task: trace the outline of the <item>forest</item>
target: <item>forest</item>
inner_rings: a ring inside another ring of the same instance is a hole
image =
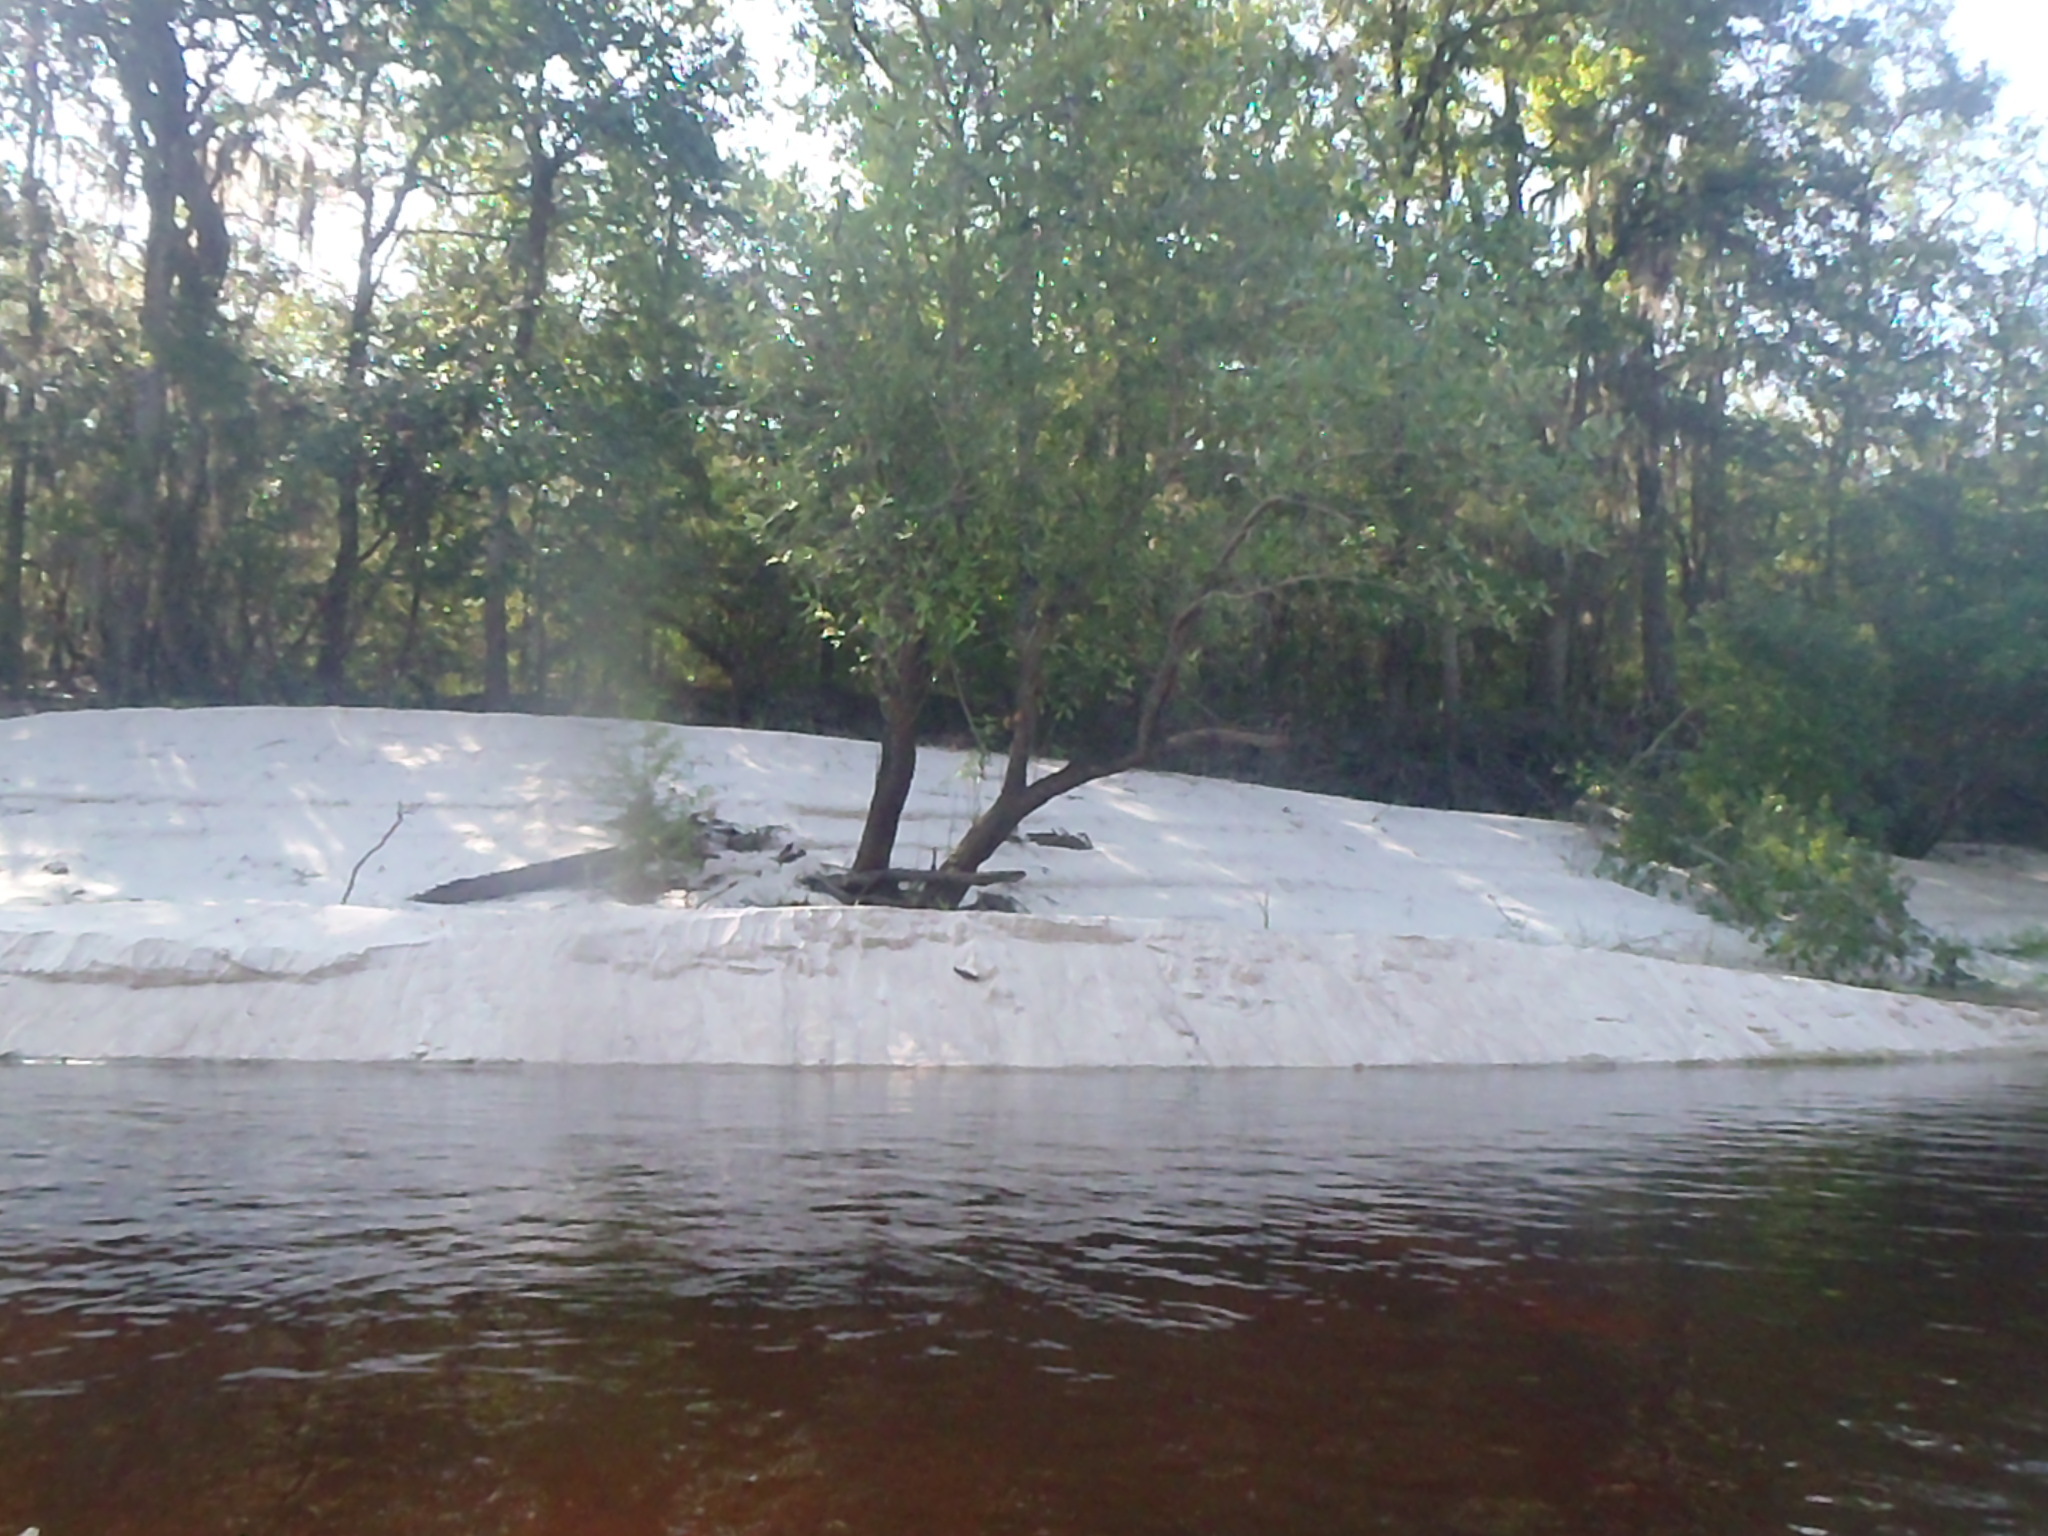
[[[2035,129],[1999,116],[1995,81],[1950,52],[1940,0],[1894,0],[1854,15],[1808,0],[820,0],[787,15],[801,99],[777,107],[753,38],[704,0],[0,0],[0,689],[17,707],[282,702],[593,712],[865,735],[883,745],[859,866],[886,867],[920,742],[976,746],[1002,767],[1000,790],[948,863],[972,872],[1034,811],[1077,783],[1138,766],[1202,770],[1408,803],[1554,814],[1584,802],[1661,807],[1671,857],[1770,822],[1811,846],[1919,855],[1946,838],[2048,842],[2048,176]],[[827,149],[807,159],[764,152],[779,123]]]

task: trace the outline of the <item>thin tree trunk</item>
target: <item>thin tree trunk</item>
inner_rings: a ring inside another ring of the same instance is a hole
[[[1025,632],[1019,648],[1018,679],[1002,793],[1019,794],[1028,783],[1031,760],[1039,745],[1045,688],[1045,661],[1051,638],[1052,620],[1035,606],[1026,621]]]
[[[1873,285],[1873,227],[1879,199],[1875,188],[1867,178],[1856,201],[1857,217],[1852,231],[1846,268],[1855,303],[1848,317],[1843,389],[1836,441],[1830,445],[1822,497],[1823,533],[1821,596],[1832,602],[1839,586],[1840,523],[1844,513],[1849,476],[1862,455],[1864,404],[1862,366],[1867,356],[1864,340],[1870,333],[1870,322],[1863,310]]]
[[[1683,541],[1679,594],[1688,625],[1697,619],[1702,608],[1725,594],[1726,545],[1729,498],[1726,453],[1726,370],[1716,361],[1705,380],[1705,412],[1690,448],[1687,528]]]
[[[1577,609],[1572,561],[1569,553],[1555,556],[1550,581],[1550,608],[1543,620],[1536,666],[1536,702],[1553,728],[1561,728],[1567,715],[1571,651],[1571,636]]]
[[[1462,626],[1455,617],[1443,617],[1438,623],[1438,646],[1442,711],[1448,721],[1455,722],[1462,714],[1463,703]]]
[[[0,557],[0,612],[0,690],[18,697],[24,684],[24,646],[26,631],[24,588],[32,450],[31,434],[36,398],[26,382],[14,392],[19,403],[14,424],[16,437],[11,458],[4,526],[4,551]],[[0,421],[5,417],[5,398],[0,396]]]
[[[1045,616],[1034,612],[1019,649],[1019,701],[1003,788],[962,837],[943,864],[946,871],[974,873],[1031,814],[1065,793],[1088,783],[1150,764],[1165,752],[1200,741],[1275,744],[1265,738],[1232,729],[1199,730],[1162,737],[1164,719],[1196,641],[1198,625],[1211,602],[1218,597],[1247,542],[1275,509],[1287,504],[1284,498],[1271,498],[1253,507],[1227,540],[1200,590],[1172,619],[1139,708],[1130,748],[1118,757],[1070,762],[1034,782],[1028,780],[1029,757],[1035,745],[1043,697],[1045,648],[1050,638]]]
[[[336,551],[321,598],[320,645],[315,671],[322,697],[331,705],[345,701],[347,663],[352,646],[355,594],[361,563],[361,492],[365,476],[360,421],[355,418],[362,404],[362,386],[367,373],[369,338],[375,291],[375,253],[370,226],[374,207],[367,194],[364,201],[364,238],[358,252],[357,277],[344,348],[342,379],[343,410],[348,414],[349,439],[338,478],[336,501]]]
[[[1641,641],[1643,657],[1645,702],[1653,719],[1664,719],[1676,708],[1679,693],[1675,636],[1669,601],[1669,561],[1670,523],[1658,446],[1653,440],[1638,446],[1636,472],[1639,521],[1637,550]]]
[[[83,663],[81,642],[72,629],[70,597],[72,570],[68,563],[60,567],[60,574],[52,581],[49,608],[49,670],[54,681],[63,688],[70,689]]]
[[[530,707],[538,711],[545,710],[548,702],[550,654],[546,611],[548,596],[545,564],[544,498],[536,493],[529,512],[531,573],[524,613],[524,643],[522,650],[526,666],[525,691]]]
[[[1500,132],[1507,156],[1505,180],[1508,213],[1513,220],[1520,220],[1525,214],[1526,187],[1530,174],[1528,142],[1523,122],[1521,83],[1511,70],[1502,72],[1503,109]]]
[[[1638,517],[1636,547],[1639,629],[1642,656],[1644,704],[1652,720],[1661,722],[1676,711],[1679,693],[1675,635],[1670,610],[1669,577],[1671,522],[1662,461],[1666,432],[1665,400],[1653,342],[1646,341],[1624,366],[1621,378],[1637,428],[1634,471]]]
[[[1849,473],[1858,453],[1862,429],[1860,404],[1853,396],[1843,407],[1836,440],[1830,447],[1822,493],[1823,538],[1821,586],[1823,596],[1831,600],[1838,588],[1839,528],[1845,505]]]
[[[349,438],[337,483],[335,556],[321,598],[319,651],[315,671],[321,694],[328,703],[342,703],[347,693],[346,676],[355,633],[356,591],[361,575],[361,498],[366,472],[361,416],[377,290],[377,264],[394,236],[406,202],[415,187],[426,144],[417,144],[391,202],[379,221],[376,184],[368,162],[375,71],[363,75],[357,93],[351,180],[361,211],[355,281],[344,345],[341,383],[342,405],[348,418]]]
[[[1441,700],[1442,747],[1444,762],[1446,795],[1453,800],[1456,796],[1457,765],[1462,746],[1463,696],[1462,627],[1455,617],[1445,616],[1439,620],[1438,636]]]
[[[1561,593],[1557,606],[1547,617],[1543,628],[1539,704],[1553,728],[1562,728],[1568,711],[1571,641],[1574,617],[1568,599]]]
[[[205,510],[211,491],[210,446],[202,430],[194,450],[185,490],[167,499],[159,555],[159,654],[163,670],[161,681],[177,698],[192,700],[210,697],[215,689],[213,629],[206,617],[208,610],[206,572],[202,547]]]
[[[360,460],[352,445],[337,487],[335,558],[322,593],[320,617],[320,645],[314,673],[323,699],[330,704],[344,703],[347,692],[346,673],[353,640],[354,593],[360,568],[360,500],[362,477]]]
[[[407,614],[399,646],[389,668],[392,681],[410,681],[419,637],[426,581],[426,561],[422,552],[416,548],[413,553]]]
[[[102,682],[113,703],[136,703],[148,694],[152,669],[151,577],[153,562],[151,532],[156,527],[164,461],[168,456],[168,390],[162,366],[146,357],[131,376],[130,433],[124,469],[126,490],[118,536],[104,552],[95,598],[102,639]]]
[[[508,604],[511,543],[510,487],[500,486],[493,492],[492,519],[486,536],[484,575],[484,639],[485,643],[484,708],[500,712],[511,708],[510,651]]]
[[[515,317],[512,355],[515,372],[524,376],[531,359],[547,288],[550,238],[555,214],[555,183],[566,156],[544,147],[540,123],[530,121],[526,131],[530,176],[526,224],[513,257],[522,277],[522,290]],[[506,477],[510,466],[501,466],[485,550],[485,658],[484,701],[486,709],[501,710],[512,707],[511,685],[509,603],[514,533],[511,516],[511,489]]]

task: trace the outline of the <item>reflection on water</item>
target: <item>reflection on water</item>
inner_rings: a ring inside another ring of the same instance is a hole
[[[2048,1529],[2048,1071],[2034,1064],[1848,1069],[1201,1074],[1054,1074],[144,1066],[0,1069],[0,1534],[497,1532],[1325,1536],[1346,1532],[2015,1532]]]

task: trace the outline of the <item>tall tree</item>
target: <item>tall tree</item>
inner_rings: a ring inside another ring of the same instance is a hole
[[[863,159],[860,194],[797,218],[762,352],[774,385],[763,409],[815,433],[818,456],[797,464],[776,529],[841,632],[861,642],[884,716],[885,743],[858,864],[886,865],[912,772],[924,694],[973,658],[999,657],[1006,766],[996,797],[948,856],[950,868],[971,872],[1030,814],[1067,790],[1220,731],[1174,729],[1172,706],[1222,610],[1332,579],[1397,586],[1446,624],[1487,606],[1477,551],[1458,534],[1479,479],[1443,471],[1424,451],[1379,461],[1391,417],[1413,429],[1436,400],[1396,401],[1408,350],[1460,381],[1463,404],[1535,450],[1538,436],[1498,359],[1471,345],[1499,315],[1459,297],[1489,282],[1479,262],[1397,260],[1398,239],[1334,201],[1305,57],[1279,29],[1222,9],[1083,3],[1057,9],[964,5],[908,9],[890,26],[857,9],[828,13],[841,70],[835,102]],[[1056,770],[1034,776],[1034,759],[1078,698],[1120,701],[1125,723]],[[1442,285],[1429,299],[1405,299],[1403,283]],[[1402,315],[1426,306],[1440,330]]]
[[[723,176],[712,134],[720,95],[731,86],[731,61],[710,6],[603,5],[581,0],[434,0],[418,12],[426,59],[435,79],[427,110],[466,124],[467,134],[446,169],[474,188],[482,230],[503,242],[499,314],[510,321],[481,347],[495,445],[485,472],[490,491],[483,555],[483,697],[488,708],[508,708],[512,698],[512,600],[518,537],[514,503],[525,501],[530,516],[545,496],[546,398],[544,327],[562,271],[563,242],[581,226],[599,224],[613,201],[656,214],[655,234],[669,214],[701,217]]]
[[[121,522],[129,546],[101,617],[107,631],[107,681],[118,696],[134,696],[154,687],[184,697],[206,695],[212,680],[213,646],[202,545],[213,435],[204,406],[240,366],[221,329],[221,300],[234,254],[221,188],[241,146],[217,116],[219,82],[247,19],[199,0],[127,0],[88,21],[107,51],[128,111],[145,223],[138,322],[143,356],[132,374],[128,482]],[[205,62],[196,81],[188,48]]]
[[[404,7],[352,5],[322,18],[323,106],[334,114],[322,125],[338,131],[343,158],[338,187],[352,206],[355,240],[352,278],[341,338],[338,381],[342,439],[336,468],[335,551],[320,597],[316,684],[330,703],[348,696],[348,665],[356,627],[362,559],[363,492],[370,465],[365,416],[379,294],[409,202],[420,189],[428,157],[445,127],[430,113],[413,110],[400,78],[406,47]]]
[[[5,210],[9,246],[21,254],[20,271],[10,274],[18,288],[21,319],[6,350],[5,363],[13,388],[0,396],[0,424],[8,440],[5,521],[0,523],[0,690],[17,695],[23,686],[25,625],[24,580],[28,543],[30,497],[42,387],[49,341],[48,282],[56,216],[45,175],[54,128],[51,80],[54,41],[48,13],[36,8],[12,15],[0,25],[8,52],[18,60],[17,89],[11,93],[8,117],[17,137],[20,170],[12,205]]]

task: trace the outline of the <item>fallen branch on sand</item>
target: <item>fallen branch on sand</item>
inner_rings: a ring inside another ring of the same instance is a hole
[[[395,820],[380,838],[353,866],[338,905],[347,905],[351,897],[359,875],[370,859],[386,846],[402,825],[407,816],[417,806],[401,803],[397,806]]]
[[[701,865],[676,861],[649,861],[645,854],[626,847],[606,847],[482,875],[449,881],[416,894],[409,899],[428,904],[468,904],[547,890],[566,889],[608,890],[629,900],[650,901],[670,889],[685,887]],[[780,827],[744,828],[710,818],[695,819],[704,853],[757,853],[774,847]],[[777,864],[803,857],[803,849],[788,843],[775,856]]]
[[[1080,851],[1092,851],[1095,845],[1087,834],[1070,832],[1063,829],[1046,830],[1022,833],[1022,840],[1032,845]]]
[[[411,900],[433,904],[466,904],[545,890],[606,887],[627,865],[624,849],[603,848],[483,875],[446,882],[413,896]]]

